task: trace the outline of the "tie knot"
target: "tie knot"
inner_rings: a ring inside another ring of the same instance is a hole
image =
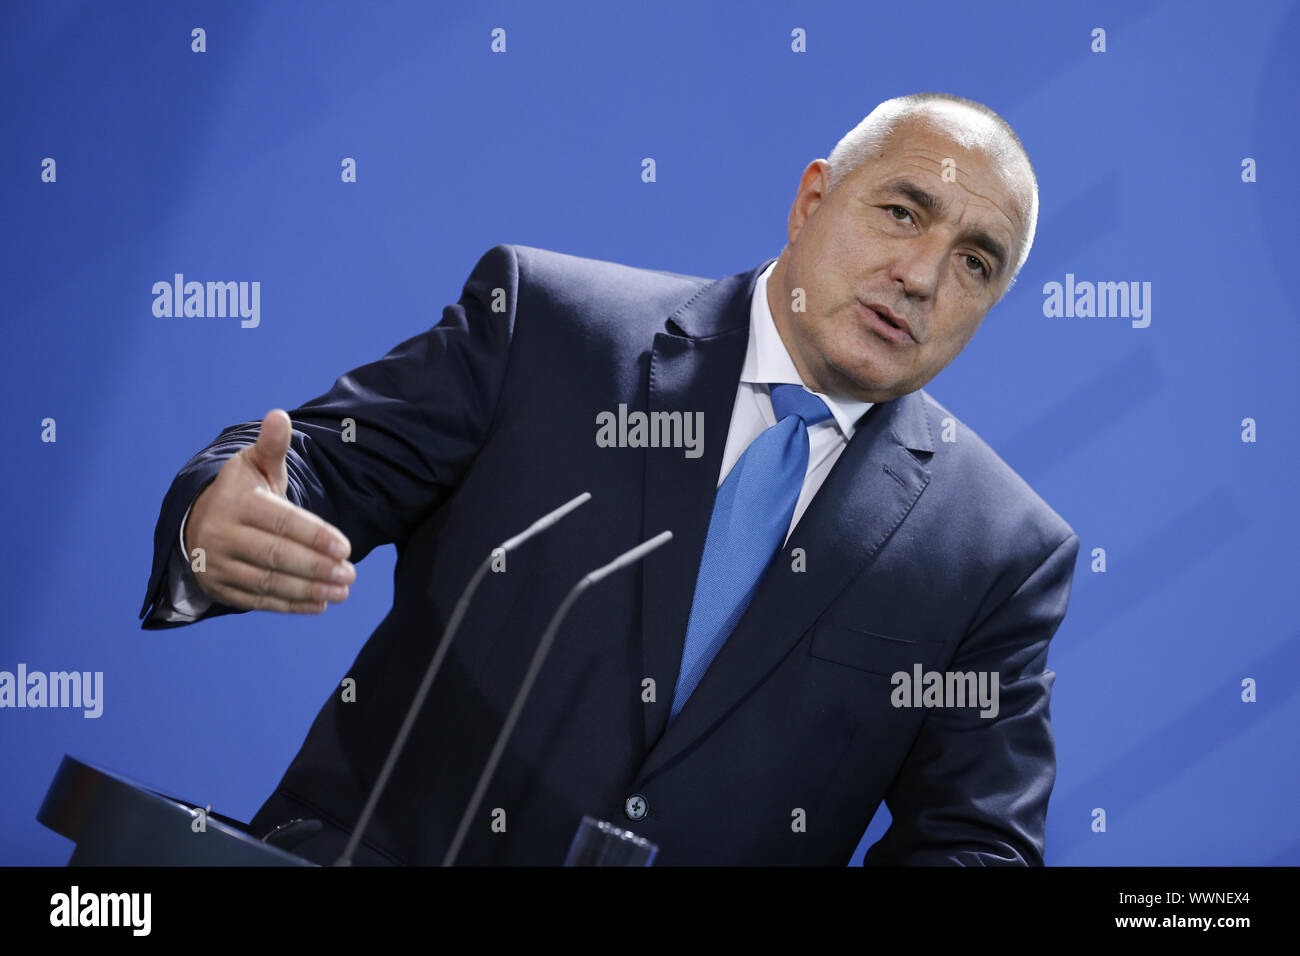
[[[780,384],[771,386],[770,392],[773,408],[778,422],[792,415],[799,417],[808,427],[831,418],[831,412],[822,399],[816,395],[797,385]]]

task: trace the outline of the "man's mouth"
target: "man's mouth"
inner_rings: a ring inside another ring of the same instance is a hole
[[[856,301],[863,315],[876,331],[889,340],[901,343],[915,341],[909,324],[905,320],[891,312],[887,307],[878,304],[870,305],[860,300]]]

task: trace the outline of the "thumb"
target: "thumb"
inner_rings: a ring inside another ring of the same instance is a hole
[[[255,444],[243,450],[247,459],[273,486],[282,496],[287,490],[287,473],[285,460],[290,443],[292,428],[288,414],[280,409],[273,409],[264,418]]]

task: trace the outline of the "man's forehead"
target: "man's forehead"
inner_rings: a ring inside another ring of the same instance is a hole
[[[962,117],[932,117],[923,115],[905,120],[895,128],[879,158],[884,161],[881,165],[911,163],[948,181],[943,169],[951,168],[960,184],[976,188],[982,194],[988,194],[990,186],[1003,190],[1015,203],[1019,191],[1026,186],[1018,168],[1024,164],[1007,147],[1004,134],[983,124],[983,118],[968,120]]]

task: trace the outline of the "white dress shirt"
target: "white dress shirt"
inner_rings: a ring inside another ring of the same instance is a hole
[[[204,613],[215,603],[200,590],[189,563],[189,558],[184,549],[184,532],[190,510],[188,507],[180,526],[177,548],[172,554],[167,565],[168,584],[150,619],[155,620],[191,622]]]
[[[777,422],[769,394],[770,384],[790,384],[805,387],[776,328],[767,299],[767,281],[776,264],[771,263],[758,277],[751,301],[750,334],[717,483],[718,487],[753,440]],[[833,417],[808,428],[810,451],[804,482],[785,538],[787,540],[851,438],[857,422],[873,403],[834,398],[821,393],[814,393],[825,402]],[[189,622],[208,611],[213,603],[198,587],[184,549],[184,531],[189,512],[188,508],[180,526],[178,545],[167,565],[168,585],[152,619]]]

